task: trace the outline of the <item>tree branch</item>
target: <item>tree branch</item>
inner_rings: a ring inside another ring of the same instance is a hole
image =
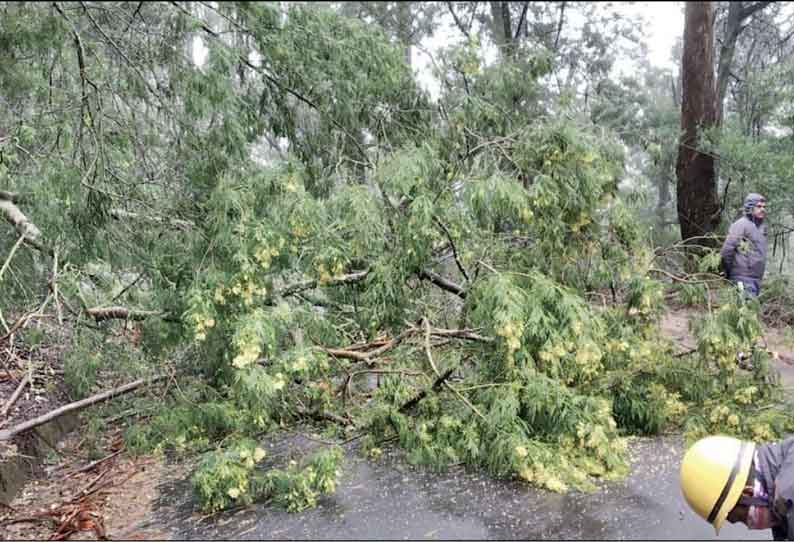
[[[522,26],[525,20],[529,5],[529,1],[525,1],[520,18],[513,37],[513,41],[516,41],[519,37]]]
[[[26,243],[43,252],[51,256],[53,254],[52,249],[43,244],[40,239],[42,236],[41,232],[35,224],[30,221],[11,199],[6,199],[2,197],[5,193],[0,194],[0,212],[9,223],[14,226],[18,233],[24,237]]]
[[[466,280],[466,282],[470,280],[469,276],[462,264],[458,256],[455,244],[448,229],[442,221],[435,216],[433,218],[436,223],[444,232],[448,239],[452,249],[453,253],[454,259],[459,269]]]
[[[98,322],[110,319],[120,319],[138,321],[144,320],[149,317],[163,315],[164,313],[160,311],[154,311],[134,310],[119,306],[113,306],[109,307],[99,307],[89,308],[85,311]]]
[[[406,402],[400,407],[399,412],[404,413],[410,409],[419,402],[426,397],[429,391],[436,392],[441,388],[446,380],[451,376],[454,371],[454,367],[448,369],[436,379],[429,390],[425,389],[415,396]]]
[[[429,363],[435,374],[441,379],[441,376],[434,362],[430,345],[431,327],[428,319],[424,318],[425,328],[425,352]],[[465,404],[470,409],[480,418],[487,423],[487,419],[482,414],[473,404],[445,379],[443,385],[457,396],[459,400]]]
[[[566,5],[566,2],[563,1],[560,6],[560,15],[558,23],[556,35],[554,45],[554,52],[556,52],[558,47],[562,29],[564,22],[564,13]]]
[[[470,35],[468,29],[466,29],[462,22],[457,15],[454,9],[453,2],[447,1],[446,3],[448,10],[452,16],[454,21],[456,25],[466,38],[468,40],[470,39]]]
[[[759,10],[763,9],[772,3],[771,1],[759,1],[752,4],[745,6],[743,6],[740,17],[740,20],[743,20],[749,17]]]
[[[294,295],[303,291],[316,288],[319,281],[315,279],[311,279],[289,285],[282,289],[277,295],[284,297]],[[368,274],[370,270],[365,270],[344,275],[333,277],[321,286],[330,286],[358,282],[364,279]]]
[[[55,410],[32,419],[6,430],[0,431],[0,441],[4,441],[9,440],[19,434],[41,425],[68,413],[80,410],[97,403],[105,401],[133,390],[145,384],[151,384],[167,377],[169,375],[159,375],[150,379],[148,378],[141,379],[124,385],[63,406]]]
[[[463,287],[429,270],[421,270],[418,275],[420,279],[427,280],[446,291],[454,294],[465,300],[467,294]]]
[[[128,219],[148,221],[163,224],[171,225],[183,231],[187,231],[195,227],[195,224],[189,221],[173,218],[168,218],[144,215],[119,209],[111,209],[108,214],[116,220],[124,220]]]

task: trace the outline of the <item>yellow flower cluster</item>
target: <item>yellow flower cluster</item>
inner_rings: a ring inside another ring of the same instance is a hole
[[[609,439],[601,425],[597,425],[589,427],[580,422],[577,426],[577,435],[579,438],[579,447],[594,450],[597,457],[603,459],[608,451]]]
[[[567,354],[568,352],[566,349],[564,344],[559,343],[549,345],[545,348],[539,353],[539,357],[542,361],[547,362],[557,361]]]
[[[758,424],[758,425],[754,425],[752,430],[754,439],[757,442],[769,442],[777,439],[777,437],[768,424]]]
[[[577,221],[571,224],[571,230],[575,233],[580,232],[581,228],[589,224],[591,221],[591,217],[584,212],[580,212]]]
[[[263,286],[258,286],[246,276],[244,276],[242,281],[237,283],[229,289],[231,293],[241,298],[246,306],[249,306],[253,304],[254,296],[256,295],[264,297],[267,293],[267,289]]]
[[[723,422],[732,427],[738,427],[740,421],[738,416],[730,411],[729,406],[721,405],[716,407],[709,416],[709,421],[713,424],[717,425]]]
[[[260,462],[266,455],[266,452],[260,447],[256,447],[253,451],[246,449],[241,449],[239,453],[240,459],[245,467],[252,469],[256,463]]]
[[[578,349],[575,358],[576,363],[584,376],[591,376],[596,374],[599,370],[601,366],[602,353],[598,346],[589,341],[587,341],[582,347]]]
[[[369,450],[369,456],[373,459],[378,459],[382,456],[383,452],[384,451],[380,448],[378,447],[374,447]]]
[[[627,351],[629,347],[629,343],[625,341],[621,340],[622,341],[614,340],[610,340],[607,344],[607,348],[611,351],[623,352]]]
[[[292,363],[291,370],[294,372],[300,372],[305,371],[308,367],[307,361],[304,356],[300,356]]]
[[[223,287],[220,286],[215,289],[213,297],[214,301],[220,305],[224,305],[226,301],[226,299],[224,295],[224,291]]]
[[[308,233],[309,229],[306,225],[298,220],[290,219],[290,224],[291,232],[295,237],[299,238],[304,237]]]
[[[232,362],[233,366],[239,369],[241,369],[255,361],[259,356],[261,349],[258,344],[251,342],[243,346]]]
[[[270,266],[272,258],[276,257],[280,252],[275,248],[259,247],[254,254],[255,259],[258,261],[263,270],[268,270]]]
[[[508,352],[511,354],[519,349],[521,345],[521,338],[524,332],[524,324],[522,323],[509,321],[496,330],[496,334],[504,338],[505,340]]]
[[[215,319],[199,313],[193,313],[191,317],[194,323],[194,336],[196,340],[200,342],[205,340],[207,331],[215,326]]]
[[[668,395],[665,402],[665,410],[672,416],[678,416],[687,412],[688,408],[686,404],[680,400],[680,395],[677,393],[673,393]]]
[[[567,485],[561,480],[546,468],[542,468],[536,469],[529,466],[525,466],[518,472],[518,476],[530,483],[534,483],[541,487],[544,487],[554,492],[561,493],[567,490]]]
[[[343,275],[344,265],[342,261],[336,258],[332,258],[328,265],[322,261],[318,262],[316,269],[319,276],[319,284],[327,284],[335,276]]]
[[[754,395],[758,392],[758,388],[755,386],[749,386],[744,388],[743,388],[736,391],[734,397],[735,401],[740,404],[747,405],[751,404],[753,400]]]

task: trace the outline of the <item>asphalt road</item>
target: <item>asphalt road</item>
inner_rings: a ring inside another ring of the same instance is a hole
[[[726,524],[718,538],[707,523],[692,513],[681,496],[678,485],[678,469],[684,446],[680,436],[631,440],[632,469],[629,477],[621,481],[603,483],[597,491],[585,494],[576,492],[562,495],[535,489],[521,482],[495,480],[484,474],[456,468],[440,474],[385,458],[375,463],[353,456],[347,458],[342,478],[335,494],[323,498],[317,508],[294,514],[269,506],[257,505],[245,510],[220,514],[210,519],[203,519],[192,503],[190,487],[185,481],[165,489],[153,521],[161,531],[175,539],[189,540],[208,539],[281,539],[364,540],[391,539],[432,540],[455,539],[630,540],[690,540],[771,539],[771,531],[749,531],[742,525]],[[312,442],[299,435],[268,446],[274,458],[311,446]]]

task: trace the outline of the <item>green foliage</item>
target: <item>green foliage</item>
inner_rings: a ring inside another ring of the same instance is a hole
[[[762,335],[761,325],[758,319],[758,315],[751,302],[746,303],[741,300],[737,303],[728,303],[719,308],[715,314],[704,317],[695,322],[693,330],[697,341],[698,352],[704,359],[709,360],[717,366],[723,379],[729,380],[736,371],[736,356],[738,352],[750,352],[753,346]]]
[[[97,392],[97,388],[105,389],[118,380],[129,380],[134,376],[139,377],[152,371],[151,365],[127,338],[127,330],[110,329],[98,331],[84,329],[76,331],[70,339],[64,354],[64,380],[72,397],[76,400]]]
[[[323,494],[334,492],[340,472],[339,466],[342,459],[341,449],[337,447],[331,447],[315,453],[302,466],[296,461],[291,461],[286,469],[273,469],[267,472],[262,483],[265,490],[273,499],[275,503],[282,506],[290,512],[297,512],[316,506],[318,497]]]
[[[256,446],[255,442],[243,439],[229,444],[225,449],[205,453],[191,480],[194,492],[202,509],[212,513],[234,505],[244,505],[252,503],[259,495],[261,488],[250,482],[256,464],[266,457],[265,450]]]
[[[603,326],[582,298],[537,271],[530,274],[493,275],[476,286],[467,302],[472,307],[469,312],[471,321],[496,336],[501,355],[493,369],[493,374],[500,374],[515,367],[529,366],[568,383],[585,382],[600,370],[602,354],[600,346],[603,340]]]
[[[206,447],[211,443],[234,434],[245,434],[250,432],[250,428],[257,428],[257,420],[253,420],[233,403],[216,399],[212,401],[207,399],[200,403],[195,403],[191,399],[199,399],[200,395],[192,398],[183,398],[184,404],[170,405],[146,424],[129,428],[125,434],[125,441],[132,453],[140,453],[174,451],[181,453],[195,451]]]
[[[64,360],[64,379],[72,395],[76,399],[80,399],[91,395],[97,380],[98,370],[102,367],[103,363],[102,357],[100,353],[78,346],[73,346],[66,354]]]
[[[682,304],[691,307],[704,305],[706,301],[707,291],[704,285],[700,284],[680,283],[675,285],[675,291],[678,293],[678,297]]]
[[[255,470],[257,464],[265,458],[266,452],[252,441],[243,439],[230,444],[224,449],[205,453],[191,481],[201,508],[209,512],[215,512],[229,507],[250,504],[256,500],[269,499],[293,513],[316,506],[319,495],[333,492],[336,486],[342,454],[339,448],[333,447],[316,452],[301,465],[292,459],[286,469],[273,468],[263,473]]]

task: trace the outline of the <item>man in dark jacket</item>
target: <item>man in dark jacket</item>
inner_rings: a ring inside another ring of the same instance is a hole
[[[687,451],[681,465],[680,482],[683,495],[692,509],[714,526],[717,533],[726,519],[731,523],[743,522],[751,529],[771,529],[774,540],[794,540],[794,436],[777,443],[757,444],[723,436],[712,436],[700,440]]]
[[[744,202],[744,215],[732,224],[720,253],[722,265],[728,279],[735,283],[740,284],[748,295],[755,297],[759,295],[765,268],[767,244],[766,227],[763,223],[766,213],[766,203],[764,197],[755,193],[749,193]]]

